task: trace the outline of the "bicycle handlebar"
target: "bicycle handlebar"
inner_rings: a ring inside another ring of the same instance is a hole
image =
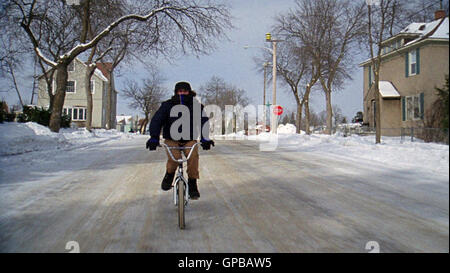
[[[164,146],[167,150],[169,154],[173,161],[180,163],[182,163],[188,161],[195,147],[196,146],[202,143],[198,142],[193,145],[194,146],[186,147],[179,147],[169,146],[164,143],[161,143],[160,146]],[[191,149],[186,159],[180,158],[182,159],[175,159],[171,151],[173,149],[180,150]]]

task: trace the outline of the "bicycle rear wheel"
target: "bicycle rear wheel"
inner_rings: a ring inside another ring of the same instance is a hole
[[[179,227],[180,229],[184,229],[185,225],[185,210],[184,212],[185,204],[185,184],[181,179],[178,184],[178,213]]]

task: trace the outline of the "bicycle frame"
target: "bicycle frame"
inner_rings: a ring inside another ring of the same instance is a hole
[[[179,163],[179,165],[173,188],[174,188],[173,195],[174,205],[177,206],[178,204],[178,198],[177,194],[178,190],[178,185],[181,180],[184,184],[185,188],[185,204],[183,205],[187,206],[189,198],[189,196],[188,191],[189,193],[188,183],[183,174],[183,163],[188,161],[190,158],[194,149],[197,145],[201,144],[199,141],[192,146],[186,147],[175,147],[169,146],[164,143],[161,143],[161,146],[164,146],[168,152],[168,153],[172,160]],[[180,159],[175,159],[171,151],[172,149],[181,150],[191,149],[187,157],[183,158],[184,154],[183,152],[182,154],[182,158]]]

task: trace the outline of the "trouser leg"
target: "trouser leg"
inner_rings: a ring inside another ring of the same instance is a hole
[[[166,148],[166,152],[168,159],[166,165],[166,169],[168,173],[175,173],[176,170],[178,166],[178,162],[174,161],[173,161],[168,152]],[[181,159],[181,151],[176,149],[172,149],[171,151],[175,159]],[[172,147],[173,146],[178,147],[178,142],[171,140],[166,139],[164,142],[167,145]]]
[[[199,179],[199,161],[198,146],[196,146],[193,151],[190,158],[187,163],[187,170],[188,178],[193,179]],[[189,147],[194,145],[197,141],[190,141],[183,145]],[[183,151],[186,157],[187,157],[191,149],[187,149]]]

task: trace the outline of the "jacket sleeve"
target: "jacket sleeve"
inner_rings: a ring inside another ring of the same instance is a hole
[[[210,128],[209,119],[207,116],[205,110],[204,112],[204,107],[202,104],[201,109],[201,139],[211,139],[209,138],[209,134]]]
[[[151,138],[155,138],[159,139],[159,138],[163,124],[167,121],[168,116],[167,115],[167,111],[168,107],[166,103],[162,103],[160,107],[155,113],[151,120],[149,129]]]

